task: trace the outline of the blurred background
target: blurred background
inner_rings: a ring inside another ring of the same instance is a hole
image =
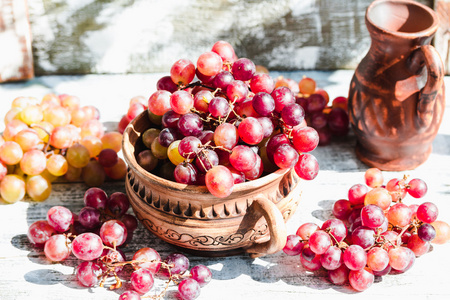
[[[370,42],[364,19],[365,11],[371,0],[198,0],[0,0],[0,82],[22,80],[43,75],[114,74],[168,72],[172,64],[179,58],[188,58],[194,62],[201,53],[209,50],[216,40],[225,40],[233,45],[239,57],[247,57],[272,71],[287,70],[321,70],[354,69],[367,52]],[[436,10],[440,18],[440,27],[433,43],[439,51],[448,71],[449,20],[450,0],[419,0],[424,4]]]

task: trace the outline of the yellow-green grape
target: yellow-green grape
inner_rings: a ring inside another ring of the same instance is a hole
[[[87,136],[94,136],[100,138],[104,135],[104,130],[103,125],[100,121],[96,119],[92,119],[82,124],[83,125],[79,128],[81,129],[80,135],[82,139],[83,138]]]
[[[113,166],[108,168],[104,168],[104,170],[105,172],[108,177],[114,180],[119,180],[124,178],[127,172],[127,166],[123,159],[119,157],[119,159],[117,163]]]
[[[13,107],[5,114],[4,121],[5,125],[9,124],[13,119],[18,119],[22,110],[21,108],[17,107]]]
[[[71,124],[75,125],[75,126],[79,127],[84,123],[90,120],[84,109],[79,107],[74,109],[71,112]]]
[[[153,113],[149,110],[146,111],[148,111],[148,115],[149,119],[153,124],[157,125],[161,125],[162,123],[162,115],[160,116]]]
[[[35,201],[44,201],[50,196],[52,189],[51,183],[45,178],[41,175],[36,175],[34,176],[28,176],[26,180],[26,192],[31,199]]]
[[[45,110],[56,106],[60,106],[61,104],[59,97],[54,94],[50,93],[45,95],[44,96],[41,101],[41,104],[40,104],[43,110]]]
[[[159,134],[160,134],[161,130],[155,128],[151,128],[144,131],[144,133],[142,135],[142,140],[145,146],[150,149],[151,147],[151,145],[154,140],[154,139],[158,138]]]
[[[49,141],[50,145],[56,148],[60,149],[69,148],[73,143],[72,131],[67,125],[65,126],[61,126],[55,127],[51,134]]]
[[[62,106],[67,108],[72,111],[73,110],[80,107],[80,99],[76,96],[70,95],[66,95],[66,94],[64,95],[60,95],[60,99],[61,103]]]
[[[173,163],[171,164],[177,165],[185,161],[185,158],[181,156],[178,150],[178,146],[181,141],[182,140],[176,140],[170,144],[167,151],[169,160]]]
[[[96,157],[97,157],[103,148],[103,145],[101,139],[97,137],[93,136],[86,136],[80,140],[80,144],[81,144],[87,148],[89,152],[91,158]]]
[[[52,174],[47,170],[49,169],[45,169],[40,175],[40,176],[44,177],[47,181],[52,182],[56,181],[59,177],[60,176],[56,176]]]
[[[10,165],[14,165],[20,162],[23,156],[23,151],[19,144],[13,141],[6,141],[0,147],[0,160],[4,162],[5,164]]]
[[[55,176],[63,176],[67,171],[69,167],[68,168],[68,163],[66,159],[63,155],[59,154],[52,154],[47,160],[46,167],[49,173]]]
[[[13,174],[8,174],[10,175],[6,175],[0,183],[0,194],[4,201],[10,203],[14,203],[23,199],[25,195],[26,190],[25,189],[25,182],[23,178],[17,175]]]
[[[51,132],[54,130],[54,126],[50,123],[45,121],[42,121],[32,125],[32,128],[35,130],[39,137],[41,141],[45,142],[43,143],[48,143]]]
[[[137,155],[137,163],[144,169],[149,172],[150,172],[154,169],[155,169],[158,164],[158,160],[153,154],[151,150],[147,149],[142,151]]]
[[[43,112],[40,106],[36,105],[30,105],[26,107],[20,112],[20,118],[25,124],[29,125],[40,122],[43,120]]]
[[[22,130],[28,128],[28,125],[23,122],[22,121],[17,119],[14,119],[6,125],[4,130],[3,133],[3,138],[7,141],[12,141],[15,135]]]
[[[99,111],[96,107],[91,105],[86,105],[88,106],[83,106],[82,108],[86,114],[89,121],[90,120],[94,119],[98,120],[100,119],[100,115]]]
[[[41,143],[41,138],[40,140],[39,136],[36,131],[32,128],[27,128],[23,130],[22,130],[15,135],[13,139],[16,143],[18,143],[24,152],[25,152],[32,149],[37,149],[39,144]]]
[[[82,172],[81,177],[83,181],[87,186],[92,187],[97,187],[101,186],[104,182],[106,178],[106,174],[103,167],[101,165],[97,160],[93,159],[88,164],[88,165],[83,168],[82,167]]]
[[[86,166],[89,163],[90,159],[90,154],[88,149],[84,146],[82,144],[76,143],[69,147],[66,153],[66,159],[69,164],[77,168],[82,168]]]
[[[160,144],[158,139],[154,139],[151,145],[151,148],[150,148],[153,154],[156,158],[161,160],[164,159],[168,158],[168,153],[167,155],[168,149],[168,147],[165,147]]]
[[[43,172],[46,168],[46,164],[47,160],[45,155],[42,151],[33,149],[28,151],[24,153],[22,158],[20,162],[20,167],[25,174],[30,175],[38,175]]]
[[[68,167],[68,169],[64,176],[65,179],[70,182],[74,182],[79,181],[81,180],[82,168],[78,168],[74,167],[69,164]]]
[[[60,106],[56,106],[51,108],[44,111],[44,116],[43,120],[48,122],[52,124],[55,127],[62,126],[70,124],[71,119],[71,115],[68,109],[65,108]]]
[[[29,105],[33,105],[38,104],[39,101],[36,98],[32,97],[18,97],[14,99],[11,104],[11,107],[18,107],[22,109],[23,109]]]
[[[102,146],[103,144],[103,149],[113,149],[117,154],[122,148],[122,134],[116,131],[112,131],[110,132],[106,132],[101,138]]]

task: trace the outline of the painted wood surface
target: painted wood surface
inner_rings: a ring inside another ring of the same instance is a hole
[[[0,82],[21,80],[33,78],[34,74],[31,38],[31,31],[28,16],[27,0],[0,0]]]
[[[247,57],[272,70],[291,70],[314,69],[330,70],[339,69],[354,69],[366,53],[371,42],[364,21],[365,10],[372,0],[353,0],[347,1],[325,0],[269,0],[265,1],[225,0],[216,1],[202,0],[177,0],[165,1],[157,0],[111,1],[89,0],[29,0],[30,17],[33,35],[33,52],[37,74],[66,74],[164,72],[179,58],[187,58],[195,61],[201,53],[209,50],[217,40],[226,40],[234,46],[239,57]],[[419,0],[419,2],[432,6],[433,0]]]
[[[204,264],[210,267],[213,273],[213,281],[203,288],[199,299],[302,299],[306,297],[313,299],[449,299],[450,289],[448,271],[450,267],[450,243],[433,246],[432,251],[417,259],[413,267],[405,274],[393,274],[378,278],[369,289],[361,293],[356,292],[348,286],[336,286],[331,284],[323,271],[312,273],[302,268],[298,257],[290,257],[281,252],[252,260],[244,255],[222,258],[205,258],[188,255],[192,265]],[[87,299],[104,300],[117,299],[123,290],[110,291],[105,288],[82,288],[75,282],[74,269],[79,261],[73,257],[62,263],[49,263],[41,252],[31,246],[26,237],[27,228],[32,222],[45,218],[47,210],[54,205],[64,205],[77,212],[82,208],[82,197],[87,187],[81,183],[67,184],[55,183],[50,198],[41,204],[24,201],[11,205],[0,204],[0,299],[30,299],[71,300]],[[156,82],[162,74],[128,75],[49,76],[37,78],[25,83],[10,83],[0,85],[0,112],[4,114],[15,97],[22,96],[40,97],[49,92],[73,94],[79,96],[82,102],[96,105],[101,110],[101,119],[109,129],[115,128],[119,119],[125,112],[130,98],[137,95],[149,96],[154,90]],[[357,160],[354,153],[355,137],[351,134],[325,147],[320,147],[313,151],[320,163],[320,172],[315,180],[302,183],[303,189],[299,208],[286,225],[289,233],[294,233],[303,222],[315,222],[320,225],[330,216],[334,201],[347,197],[348,190],[354,183],[363,183],[363,175],[367,167]],[[409,199],[406,204],[433,201],[439,208],[439,219],[450,222],[450,128],[449,100],[447,101],[447,109],[438,135],[433,144],[433,151],[426,163],[414,170],[403,172],[384,172],[386,180],[406,174],[412,178],[419,177],[426,181],[429,189],[425,199],[419,200]],[[333,97],[347,94],[352,72],[348,71],[312,72],[272,73],[272,77],[283,75],[298,80],[304,75],[312,76]],[[129,258],[140,247],[153,247],[164,256],[178,250],[156,238],[140,225],[131,243],[123,249]],[[124,184],[120,182],[108,182],[103,187],[108,194],[118,191],[124,191]],[[176,299],[176,288],[171,286],[166,300]],[[161,288],[163,281],[157,280],[157,286]],[[445,78],[446,84],[450,84],[450,78]]]

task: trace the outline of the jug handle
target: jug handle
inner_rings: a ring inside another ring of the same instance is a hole
[[[253,207],[253,213],[256,220],[263,216],[267,222],[270,235],[270,239],[266,242],[255,244],[244,250],[253,258],[275,253],[283,249],[286,243],[287,237],[287,232],[284,219],[280,211],[276,205],[266,197],[261,195],[253,201],[252,205]]]
[[[419,48],[422,52],[427,70],[427,80],[425,86],[420,90],[417,105],[417,116],[418,114],[417,122],[420,128],[426,129],[431,123],[433,119],[435,101],[438,93],[442,86],[444,77],[444,68],[443,63],[436,49],[430,45],[424,45]]]

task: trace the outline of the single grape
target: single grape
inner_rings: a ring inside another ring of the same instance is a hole
[[[305,111],[303,109],[299,104],[295,103],[287,105],[286,105],[281,112],[281,116],[283,120],[287,125],[292,126],[296,126],[302,123],[304,119],[305,115]]]
[[[259,115],[264,116],[270,116],[271,114],[275,109],[275,102],[271,95],[265,92],[260,92],[256,94],[255,94],[252,99],[252,104],[253,108]]]
[[[407,191],[412,197],[417,198],[421,198],[427,193],[427,189],[428,189],[426,184],[423,180],[416,178],[411,180],[408,183]]]
[[[152,142],[148,148],[151,148],[154,143],[156,144],[155,140],[157,140],[159,144],[163,147],[167,147],[175,141],[181,138],[182,137],[179,132],[176,128],[172,128],[168,127],[170,128],[165,128],[160,131],[158,137],[153,139],[152,138]]]
[[[161,121],[164,128],[177,128],[178,121],[181,116],[182,115],[172,110],[168,110],[162,117]],[[161,130],[155,128],[151,128],[145,131],[151,131],[147,134],[153,133],[150,136],[150,137],[155,135],[155,131],[158,132]],[[144,134],[143,137],[144,144],[151,144],[152,140],[153,139],[151,139],[146,142],[144,141],[145,139]]]
[[[217,127],[214,133],[214,142],[216,146],[220,146],[226,149],[230,150],[234,148],[237,144],[239,140],[239,137],[238,130],[233,124],[227,123],[223,123]]]
[[[187,59],[180,59],[173,64],[170,71],[170,74],[172,81],[178,85],[186,85],[188,84],[194,79],[195,75],[195,67],[193,63],[189,60]]]
[[[319,134],[314,128],[307,126],[306,127],[296,128],[292,131],[292,135],[293,139],[292,138],[293,145],[296,150],[300,152],[308,152],[312,151],[318,146],[319,142]]]
[[[221,71],[221,72],[217,74],[214,78],[213,83],[213,85],[215,88],[219,88],[224,91],[227,91],[228,85],[234,81],[234,78],[232,74],[228,71]]]
[[[236,55],[232,45],[225,41],[216,41],[212,47],[211,51],[215,52],[216,53],[221,57],[223,62],[229,63],[233,63],[236,59]]]
[[[228,98],[229,99],[234,103],[242,103],[247,97],[249,93],[249,90],[247,84],[240,80],[234,80],[230,82],[229,82],[226,88],[226,94]]]
[[[332,245],[332,241],[329,235],[325,231],[321,230],[318,230],[313,233],[312,234],[309,239],[309,244],[312,251],[317,254],[322,254],[326,252],[328,248]]]
[[[364,176],[366,184],[370,187],[375,188],[382,186],[384,180],[383,175],[380,169],[376,168],[370,168],[365,172]]]
[[[343,241],[347,235],[347,227],[344,222],[338,219],[329,219],[322,224],[321,229],[329,233],[334,239],[336,241],[339,243]]]
[[[246,143],[250,145],[255,145],[259,143],[263,140],[264,136],[264,132],[260,122],[257,118],[249,117],[247,117],[239,124],[238,129],[239,137]]]
[[[427,223],[423,223],[419,228],[418,227],[417,234],[420,238],[421,239],[426,242],[431,242],[436,236],[436,231],[432,225]]]
[[[28,227],[27,236],[29,240],[29,241],[38,247],[44,247],[44,246],[46,242],[52,235],[56,234],[56,232],[54,228],[50,225],[48,223],[46,220],[38,220],[31,224],[29,228]]]
[[[175,167],[174,172],[174,177],[176,182],[184,184],[191,185],[195,184],[197,181],[198,172],[194,165],[188,162],[182,162]]]
[[[220,55],[212,51],[210,52],[206,52],[200,55],[197,61],[197,67],[199,71],[203,74],[207,76],[214,76],[218,74],[222,69],[223,62],[221,57]]]
[[[256,155],[250,147],[243,145],[239,145],[234,147],[230,155],[229,160],[231,165],[237,170],[241,172],[245,172],[249,171],[255,167],[256,163]]]
[[[392,249],[388,252],[389,256],[389,263],[392,268],[396,270],[401,271],[405,270],[407,268],[411,261],[411,257],[415,257],[414,254],[411,249],[401,246]]]
[[[38,175],[42,173],[46,168],[46,166],[47,160],[45,155],[42,151],[34,149],[33,149],[24,153],[22,158],[20,162],[20,168],[25,174],[30,175]]]
[[[156,86],[157,90],[164,90],[169,92],[172,93],[178,90],[178,87],[176,83],[174,83],[170,76],[162,76],[157,82]]]
[[[410,208],[405,204],[401,203],[397,203],[389,208],[387,215],[388,220],[392,225],[396,226],[401,227],[401,228],[410,224],[412,216],[412,212]]]
[[[137,261],[142,261],[138,263],[135,265],[140,268],[144,268],[148,270],[153,274],[155,274],[160,268],[161,257],[157,251],[151,248],[147,247],[146,248],[142,248],[135,252],[133,256],[132,260]]]
[[[94,262],[87,261],[83,261],[76,269],[76,275],[78,282],[82,285],[86,287],[92,287],[96,285],[100,280],[100,276],[103,272],[103,271],[100,265]]]
[[[170,96],[170,106],[173,111],[178,114],[182,115],[187,113],[190,112],[191,108],[193,108],[194,102],[192,95],[188,92],[184,90],[180,90],[175,92]]]
[[[178,122],[178,128],[182,135],[187,136],[198,136],[203,130],[203,123],[199,116],[196,114],[192,113],[188,113],[182,116],[181,116]]]
[[[191,278],[195,280],[199,283],[200,287],[204,286],[210,282],[212,278],[212,274],[209,268],[203,265],[195,265],[190,271]]]
[[[302,251],[304,244],[299,236],[295,234],[292,234],[287,236],[287,241],[285,245],[282,249],[284,253],[288,255],[293,256],[299,255]]]
[[[111,247],[115,247],[124,244],[127,238],[127,230],[125,226],[121,221],[113,219],[105,222],[101,227],[99,233],[102,240],[104,244]]]
[[[308,240],[311,235],[316,231],[320,229],[320,228],[317,224],[309,222],[303,224],[297,229],[296,234],[302,238],[304,240]]]
[[[366,205],[373,204],[378,206],[383,210],[387,210],[390,206],[392,202],[392,198],[389,192],[384,188],[380,187],[376,187],[367,192],[367,193],[364,198],[364,205]]]
[[[187,278],[187,279],[182,280],[180,284],[178,286],[178,293],[179,297],[183,300],[193,300],[197,298],[200,294],[200,287],[199,283],[195,280],[191,278]]]
[[[294,167],[295,171],[300,178],[307,180],[311,180],[315,178],[318,174],[319,170],[319,165],[317,160],[314,155],[307,153],[305,153],[300,155],[298,160]]]
[[[331,282],[336,285],[343,285],[348,282],[348,277],[350,270],[343,264],[341,264],[341,266],[334,270],[329,270],[328,273],[328,277]]]
[[[383,210],[378,206],[371,204],[364,206],[361,211],[361,220],[363,225],[371,228],[375,228],[379,227],[383,224],[385,220],[385,216]]]
[[[218,165],[210,169],[206,174],[205,182],[206,186],[210,193],[217,197],[221,198],[229,196],[233,192],[234,180],[233,176],[228,168],[222,165]]]
[[[314,79],[308,77],[304,77],[299,81],[299,85],[298,83],[300,93],[305,94],[313,94],[316,89],[316,83]]]
[[[74,255],[78,258],[82,260],[89,261],[96,259],[100,257],[103,251],[103,245],[102,240],[99,236],[95,234],[90,232],[86,232],[79,235],[75,237],[75,238],[72,242],[72,251]]]
[[[62,261],[68,258],[71,252],[72,246],[69,239],[65,235],[61,234],[52,235],[45,243],[44,250],[45,255],[50,261],[57,262]]]
[[[327,123],[329,128],[334,135],[339,136],[346,136],[349,130],[349,118],[347,112],[341,108],[337,107],[338,108],[332,108],[332,109],[328,116]]]
[[[199,171],[199,172],[204,173],[205,173],[210,169],[215,166],[219,164],[219,158],[217,154],[214,150],[210,149],[201,149],[197,154],[197,158],[195,161],[195,165]]]
[[[380,247],[375,247],[371,249],[370,249],[367,254],[367,266],[373,271],[377,271],[379,272],[384,270],[389,264],[389,257],[388,252],[384,249]]]
[[[264,166],[263,166],[261,157],[257,154],[256,155],[256,163],[254,168],[250,170],[243,173],[245,177],[245,179],[250,180],[254,180],[260,177],[262,174],[264,170]]]
[[[161,273],[165,276],[169,278],[169,274],[173,275],[177,274],[181,275],[185,273],[189,268],[190,263],[188,258],[184,255],[180,253],[173,253],[168,255],[164,261],[166,265],[170,266],[170,273],[169,272],[167,268],[163,268]]]
[[[251,79],[250,83],[250,87],[253,93],[265,92],[266,93],[270,94],[273,92],[275,84],[273,79],[267,74],[255,74]]]
[[[417,208],[417,212],[416,215],[419,220],[426,223],[432,223],[437,220],[438,214],[439,212],[437,207],[434,203],[430,202],[424,202]]]
[[[141,298],[139,294],[137,292],[133,291],[129,290],[131,291],[126,291],[120,295],[119,300],[141,300]]]
[[[136,158],[137,159],[137,163],[144,169],[149,172],[150,172],[155,169],[158,164],[158,159],[152,154],[151,150],[147,149],[148,150],[140,151]]]
[[[107,148],[102,150],[101,151],[98,156],[98,161],[103,167],[108,168],[112,167],[119,162],[119,158],[115,150]]]
[[[83,197],[84,205],[87,206],[99,209],[104,209],[106,208],[106,204],[108,200],[108,197],[105,191],[97,187],[93,187],[88,189],[87,189]]]
[[[299,158],[299,154],[298,154],[297,150],[288,143],[284,144],[282,144],[277,147],[273,155],[273,159],[276,165],[281,169],[285,169],[292,168],[297,162]]]
[[[232,64],[232,72],[235,79],[245,81],[250,80],[254,75],[256,71],[255,64],[249,59],[245,58],[241,58],[237,60]]]
[[[358,271],[356,270],[361,270],[366,266],[367,260],[367,255],[365,251],[361,246],[354,244],[350,245],[347,249],[346,248],[343,254],[343,261],[346,266],[351,270]]]
[[[68,163],[66,159],[63,155],[59,154],[52,154],[47,160],[46,167],[47,169],[52,175],[57,176],[62,176],[67,172],[68,168]]]
[[[81,169],[81,177],[83,181],[87,186],[92,187],[97,187],[102,185],[105,181],[106,177],[106,173],[103,167],[97,160],[93,159],[91,159],[88,164],[88,165]]]
[[[52,188],[51,182],[47,180],[44,176],[43,177],[41,172],[41,175],[39,175],[27,176],[25,183],[26,183],[26,192],[29,197],[33,200],[38,202],[43,201],[49,198],[50,194],[51,194]]]
[[[422,256],[423,255],[429,252],[432,243],[422,240],[417,234],[413,234],[408,240],[407,244],[406,246],[411,249],[414,253],[416,257]]]
[[[134,271],[133,272],[130,277],[130,281],[133,288],[137,293],[141,294],[145,294],[150,291],[150,290],[153,286],[154,282],[153,274],[148,270],[143,268],[141,268]]]
[[[101,218],[101,214],[99,210],[95,208],[86,206],[81,209],[78,215],[78,220],[85,228],[89,229],[93,229],[99,227],[101,223],[100,216]]]
[[[438,220],[437,220],[430,224],[435,228],[436,232],[436,236],[431,243],[436,244],[443,244],[449,241],[450,239],[450,226],[446,222]]]
[[[359,291],[363,291],[367,289],[373,284],[374,280],[374,275],[372,271],[368,268],[364,268],[360,270],[351,270],[349,274],[349,280],[350,284],[355,290]]]
[[[47,220],[50,225],[58,232],[61,233],[67,231],[74,221],[74,218],[72,213],[68,208],[61,206],[52,206],[47,212]]]
[[[353,230],[353,231],[351,235],[351,240],[353,245],[358,245],[365,249],[370,247],[374,245],[375,243],[375,231],[371,228],[363,226],[360,226]]]
[[[345,199],[341,199],[339,200],[338,200],[334,203],[332,211],[334,216],[339,219],[344,220],[348,219],[349,216],[352,210],[352,207],[350,201]]]

